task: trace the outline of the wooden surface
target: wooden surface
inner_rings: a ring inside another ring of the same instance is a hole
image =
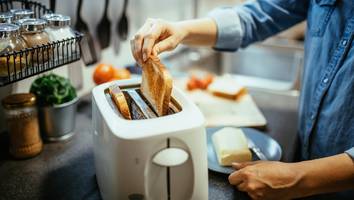
[[[183,90],[197,105],[201,110],[206,119],[206,126],[210,127],[219,126],[225,126],[248,127],[264,127],[267,122],[264,116],[255,103],[251,95],[249,94],[244,95],[237,100],[232,100],[220,97],[217,97],[208,92],[204,90],[196,90],[190,91],[186,90],[186,83],[187,79],[183,78],[174,81],[175,86]]]

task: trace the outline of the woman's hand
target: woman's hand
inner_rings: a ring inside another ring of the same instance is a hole
[[[187,28],[181,25],[181,23],[172,23],[159,19],[148,19],[145,23],[136,34],[131,41],[131,47],[133,55],[137,62],[140,64],[146,61],[147,58],[151,55],[157,55],[162,52],[172,50],[176,48],[177,46],[188,34]]]
[[[233,167],[238,170],[229,176],[229,180],[230,184],[235,185],[239,191],[247,192],[249,196],[253,199],[260,199],[265,200],[269,199],[273,200],[278,199],[289,199],[293,198],[294,186],[296,186],[299,181],[301,177],[301,174],[294,170],[291,163],[274,162],[270,161],[255,161],[257,162],[237,163],[233,164]]]
[[[270,161],[261,161],[241,163],[236,163],[232,166],[237,170],[229,176],[229,182],[237,187],[241,191],[247,192],[251,198],[264,200],[271,199],[290,199],[304,197],[313,195],[341,191],[350,189],[354,189],[354,161],[351,157],[344,153],[324,158],[294,163],[286,163]]]
[[[213,46],[216,41],[217,29],[216,24],[211,18],[201,19],[189,20],[178,22],[169,22],[159,19],[148,19],[146,22],[135,35],[131,42],[131,48],[133,55],[136,60],[140,65],[147,60],[150,55],[157,55],[165,51],[169,51],[174,49],[181,43],[191,45]]]

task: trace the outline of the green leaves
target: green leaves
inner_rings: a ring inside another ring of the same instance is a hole
[[[36,79],[32,84],[30,90],[30,92],[36,95],[37,99],[37,103],[42,106],[45,105],[57,105],[65,103],[70,101],[76,98],[76,93],[75,89],[71,84],[69,80],[65,78],[51,73],[52,74],[46,75],[44,75]]]

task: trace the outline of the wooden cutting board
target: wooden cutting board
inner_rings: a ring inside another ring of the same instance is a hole
[[[174,86],[184,90],[187,95],[193,100],[200,109],[206,119],[206,126],[210,127],[217,126],[225,126],[248,127],[264,127],[267,123],[265,118],[259,109],[250,95],[248,93],[236,101],[214,96],[208,92],[200,90],[190,91],[187,90],[186,87],[187,78],[179,78],[174,81]]]

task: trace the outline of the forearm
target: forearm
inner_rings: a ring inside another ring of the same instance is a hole
[[[177,24],[180,28],[185,30],[186,31],[186,35],[185,37],[182,41],[183,44],[191,45],[210,46],[214,46],[216,42],[217,32],[217,28],[215,23],[213,19],[208,18],[204,18],[202,19],[189,20],[178,22],[177,23]]]
[[[350,189],[354,189],[354,161],[348,155],[343,153],[338,155],[309,161],[305,161],[297,163],[293,165],[296,171],[298,171],[301,175],[300,179],[294,190],[294,197],[301,197],[324,193],[335,192]]]

